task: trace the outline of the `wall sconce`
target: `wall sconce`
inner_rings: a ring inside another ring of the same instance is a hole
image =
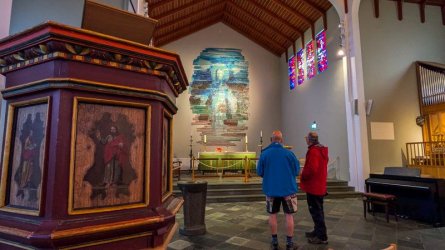
[[[419,116],[417,116],[416,119],[416,124],[419,126],[423,126],[425,121],[425,117],[421,115]]]
[[[339,48],[337,52],[337,55],[341,57],[345,56],[345,34],[344,23],[345,22],[341,21],[338,26],[338,27],[340,30],[340,39]]]

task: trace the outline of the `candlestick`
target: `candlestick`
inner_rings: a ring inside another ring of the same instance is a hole
[[[263,135],[262,129],[260,132],[260,137],[264,136]]]
[[[193,138],[194,137],[190,136],[190,154],[189,152],[190,160],[190,172],[192,171],[193,161]]]
[[[245,142],[247,145],[248,141],[248,138],[246,134],[245,138]]]
[[[206,143],[207,142],[206,135],[204,135],[204,143]]]

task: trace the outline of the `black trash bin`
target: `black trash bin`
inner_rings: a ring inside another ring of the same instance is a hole
[[[179,229],[180,234],[188,236],[198,235],[202,235],[206,233],[205,218],[206,197],[207,191],[207,181],[178,181],[177,185],[182,192],[182,194],[184,201],[183,209],[184,213],[184,226]]]

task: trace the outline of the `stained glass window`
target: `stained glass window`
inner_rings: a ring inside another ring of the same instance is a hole
[[[317,49],[317,56],[318,68],[318,72],[320,73],[324,71],[328,68],[328,63],[326,45],[326,36],[325,31],[321,31],[316,37]]]
[[[305,50],[301,49],[297,52],[297,59],[298,77],[298,85],[301,85],[304,81],[304,58],[303,60],[304,51]]]
[[[313,42],[312,39],[306,46],[306,54],[307,72],[307,78],[310,79],[316,75],[315,62],[315,58]]]
[[[289,71],[289,80],[290,88],[291,90],[295,88],[296,78],[295,69],[296,71],[296,60],[295,56],[293,56],[289,59],[288,63]]]

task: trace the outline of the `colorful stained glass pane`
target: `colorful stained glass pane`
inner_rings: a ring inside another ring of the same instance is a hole
[[[301,49],[297,52],[297,59],[298,77],[298,85],[301,85],[304,81],[304,58],[303,60],[304,51],[305,50]]]
[[[310,79],[316,75],[315,62],[315,56],[313,43],[312,39],[306,46],[306,55],[307,71],[307,75],[308,79]]]
[[[318,68],[318,72],[320,73],[324,71],[328,68],[328,63],[326,45],[326,36],[325,31],[321,31],[316,37],[317,49],[317,56]]]
[[[295,75],[296,67],[296,60],[295,56],[293,56],[289,59],[288,63],[289,71],[289,80],[290,88],[291,90],[295,88],[296,80],[296,73]]]

